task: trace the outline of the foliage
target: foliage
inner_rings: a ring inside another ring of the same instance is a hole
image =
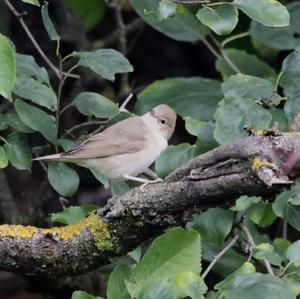
[[[201,43],[215,56],[214,66],[218,75],[217,79],[201,77],[198,69],[196,75],[188,77],[176,75],[150,82],[138,90],[134,113],[139,115],[162,102],[170,105],[182,119],[188,138],[168,147],[155,163],[155,170],[160,177],[166,177],[175,169],[195,156],[248,135],[246,129],[255,130],[268,129],[276,122],[281,130],[288,130],[299,123],[300,89],[299,85],[300,69],[300,6],[298,2],[269,0],[197,1],[149,0],[130,0],[129,5],[120,9],[135,11],[138,16],[155,30],[179,43],[184,41],[194,45]],[[213,208],[196,215],[186,228],[173,228],[154,240],[145,252],[139,248],[128,256],[132,258],[116,265],[109,278],[106,295],[107,299],[152,299],[199,298],[239,299],[262,298],[296,298],[300,293],[299,217],[300,213],[299,183],[273,198],[241,196],[232,208]],[[1,101],[10,108],[0,114],[0,168],[13,167],[21,171],[32,171],[32,157],[73,148],[78,137],[85,139],[85,134],[73,134],[78,129],[93,123],[102,124],[103,128],[131,114],[120,113],[117,93],[113,92],[112,84],[122,85],[129,74],[138,82],[133,68],[140,68],[127,59],[122,45],[119,51],[109,47],[82,49],[72,49],[71,53],[62,54],[61,45],[65,38],[58,29],[51,12],[52,3],[43,4],[36,0],[22,0],[32,9],[39,12],[48,37],[56,48],[55,57],[59,66],[54,68],[47,62],[48,69],[42,66],[40,58],[18,52],[14,44],[6,35],[0,33],[0,89]],[[66,198],[76,195],[81,179],[73,167],[62,163],[50,163],[47,167],[45,176],[55,191]],[[76,1],[66,0],[65,4],[88,33],[96,28],[101,21],[107,9],[103,0]],[[84,90],[74,94],[68,103],[62,102],[62,90],[65,83],[74,74],[74,70],[91,78],[101,85],[104,81],[109,87],[104,92],[101,88],[91,91],[86,85]],[[52,214],[51,220],[64,224],[74,224],[97,208],[92,205],[66,207],[61,213]],[[98,171],[91,169],[92,173],[105,188],[111,186],[115,194],[120,194],[129,190],[129,185],[119,181],[110,182]],[[81,118],[73,120],[73,128],[68,129],[59,121],[71,107]],[[71,299],[90,299],[99,298],[82,291],[75,291]],[[288,240],[286,231],[292,227],[294,233],[292,242]],[[283,235],[279,237],[274,232],[279,223]],[[209,274],[209,289],[204,283]],[[122,91],[128,92],[128,85]]]

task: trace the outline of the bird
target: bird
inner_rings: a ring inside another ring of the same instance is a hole
[[[168,141],[173,134],[175,129],[177,116],[175,111],[166,104],[160,104],[141,116],[134,116],[118,122],[107,128],[101,132],[92,136],[73,149],[61,153],[44,156],[32,159],[36,161],[44,161],[49,162],[53,161],[74,163],[82,167],[96,169],[109,179],[119,179],[136,181],[144,184],[142,186],[163,180],[158,178],[154,180],[148,180],[137,176],[146,171],[148,168],[160,155],[168,147]]]

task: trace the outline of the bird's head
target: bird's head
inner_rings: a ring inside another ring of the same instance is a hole
[[[175,129],[176,121],[177,116],[175,112],[172,108],[165,104],[161,104],[153,108],[147,113],[143,116],[143,117],[148,119],[149,125],[153,128],[160,131],[160,132],[164,137],[167,140],[169,140],[173,133]]]

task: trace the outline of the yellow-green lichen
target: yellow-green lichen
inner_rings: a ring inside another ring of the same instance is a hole
[[[277,169],[279,168],[274,164],[264,160],[261,160],[257,158],[256,157],[253,161],[251,168],[252,168],[253,172],[257,172],[261,167],[265,166],[276,170]]]
[[[38,228],[31,226],[13,225],[9,225],[5,224],[0,226],[0,237],[10,237],[31,238],[35,234],[39,233],[44,235],[51,234],[56,236],[63,240],[67,240],[75,236],[80,235],[81,231],[85,229],[89,230],[93,237],[97,248],[101,249],[109,247],[111,243],[110,240],[110,233],[108,229],[107,225],[97,218],[95,214],[93,214],[83,219],[78,223],[65,226],[61,227],[44,228]]]

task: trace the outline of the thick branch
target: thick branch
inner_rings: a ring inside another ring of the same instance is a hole
[[[0,226],[0,269],[35,275],[74,275],[94,269],[108,262],[110,257],[117,256],[124,254],[142,242],[161,233],[167,227],[184,224],[188,220],[186,210],[193,212],[215,206],[228,204],[241,195],[258,195],[269,196],[274,194],[290,184],[290,179],[296,177],[299,170],[300,148],[300,137],[295,134],[284,134],[280,136],[249,137],[218,148],[208,153],[197,157],[175,171],[162,183],[149,185],[144,193],[138,188],[133,189],[121,196],[111,198],[105,207],[97,211],[97,216],[93,215],[78,224],[60,228],[44,229],[39,229],[32,227],[12,226],[6,225]]]

